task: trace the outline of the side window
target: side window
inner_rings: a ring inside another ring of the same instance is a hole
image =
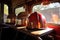
[[[0,5],[0,13],[1,11],[1,3]]]
[[[42,13],[46,18],[47,23],[48,22],[55,23],[59,23],[60,21],[60,3],[56,2],[57,3],[49,3],[51,4],[44,6],[46,5],[36,5],[34,6],[32,11],[34,12],[35,11]]]
[[[23,7],[18,7],[20,8],[16,8],[15,11],[16,16],[21,12],[25,12],[25,8]]]
[[[16,17],[16,22],[17,26],[20,25],[22,26],[25,25],[25,21],[24,23],[25,19],[26,18],[23,18],[25,14],[25,8],[24,7],[20,7],[15,9],[15,13],[17,18]]]
[[[6,22],[8,14],[8,5],[4,4],[4,22]]]

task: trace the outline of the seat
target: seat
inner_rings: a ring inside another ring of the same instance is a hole
[[[22,32],[15,30],[7,25],[3,27],[1,33],[1,40],[41,40],[41,38],[35,37],[31,35],[28,35],[23,32]]]
[[[16,30],[15,30],[8,25],[6,25],[2,24],[1,27],[1,40],[13,40],[16,34]]]

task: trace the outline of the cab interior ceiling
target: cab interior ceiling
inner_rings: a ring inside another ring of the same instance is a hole
[[[4,3],[8,5],[11,5],[11,3],[13,7],[14,6],[15,8],[25,5],[23,4],[27,4],[30,5],[28,4],[32,5],[34,4],[34,5],[38,4],[42,4],[40,3],[44,0],[0,0],[0,3]],[[48,0],[52,3],[55,2],[59,2],[60,4],[60,0]]]

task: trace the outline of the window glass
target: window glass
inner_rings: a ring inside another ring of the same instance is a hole
[[[42,13],[46,18],[47,23],[48,22],[55,23],[60,23],[60,3],[56,2],[57,3],[51,3],[48,5],[36,5],[34,6],[32,11],[35,12],[36,11]]]
[[[6,22],[8,14],[8,5],[4,4],[4,22]]]
[[[1,2],[0,4],[0,14],[1,12]]]
[[[20,8],[16,8],[15,11],[16,15],[17,15],[21,12],[25,12],[25,11],[24,7],[18,7]]]
[[[8,5],[4,4],[4,14],[8,15]]]

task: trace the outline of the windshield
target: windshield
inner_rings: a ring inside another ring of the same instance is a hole
[[[56,23],[60,23],[60,3],[56,2],[57,3],[51,3],[47,5],[36,5],[34,6],[32,11],[35,12],[36,11],[42,13],[46,18],[47,22]]]

